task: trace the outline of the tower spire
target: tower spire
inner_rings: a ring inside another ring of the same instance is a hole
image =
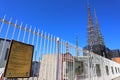
[[[66,44],[66,53],[69,53],[69,46],[67,41]]]
[[[78,35],[76,35],[76,50],[77,58],[79,55],[78,44]]]
[[[91,47],[95,44],[95,32],[92,18],[90,8],[90,4],[88,2],[88,46]]]
[[[100,30],[100,29],[97,16],[96,14],[96,10],[94,8],[94,14],[96,22],[96,44],[104,45],[104,42],[102,34]]]

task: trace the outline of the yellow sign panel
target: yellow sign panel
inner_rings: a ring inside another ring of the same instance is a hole
[[[31,66],[32,64],[32,59],[34,46],[26,44],[16,41],[12,40],[11,46],[8,59],[5,71],[5,75],[4,76],[8,78],[19,78],[17,77],[21,78],[30,77]]]

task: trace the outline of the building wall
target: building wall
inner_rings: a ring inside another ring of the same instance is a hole
[[[4,39],[0,39],[0,54],[2,56],[0,60],[0,68],[6,67],[5,66],[7,59],[10,47],[10,40],[6,40],[6,41]],[[2,52],[3,43],[6,43],[5,44],[3,51],[2,53],[1,50]],[[5,41],[5,42],[4,42],[4,41]]]
[[[72,55],[69,53],[64,53],[66,54],[62,54],[62,64],[61,62],[62,67],[61,71],[62,71],[61,79],[58,80],[73,80],[74,78],[74,72],[73,63],[74,59]]]
[[[87,69],[87,73],[88,77],[82,79],[85,80],[91,80],[89,79],[94,80],[111,80],[116,78],[120,76],[120,64],[116,63],[116,62],[103,57],[95,54],[91,53],[91,58],[86,58],[86,60],[85,64],[86,63],[89,65],[84,65],[85,68],[87,66],[86,70],[84,72],[85,74]],[[80,58],[81,62],[83,60],[84,62],[85,59],[84,59],[81,57],[80,56],[81,60]],[[107,72],[106,65],[108,68],[108,75]],[[99,68],[98,70],[98,67],[95,65],[99,65],[100,70]],[[113,69],[114,74],[113,72],[112,74],[112,71],[111,66]],[[81,80],[81,78],[77,79],[75,80]],[[91,68],[90,66],[91,64]]]
[[[43,55],[42,57],[40,69],[39,74],[39,79],[37,80],[56,80],[56,60],[57,62],[56,55],[54,54],[50,54],[46,55]]]
[[[42,80],[56,80],[56,74],[57,76],[56,72],[57,73],[56,71],[57,67],[57,63],[56,65],[57,61],[56,54],[46,54],[48,55],[44,55],[43,54],[40,68],[39,79]],[[67,54],[60,54],[59,57],[58,74],[58,80],[73,80],[73,58],[69,53]]]
[[[32,77],[38,77],[39,75],[40,62],[36,61],[33,61],[32,63],[31,76]]]

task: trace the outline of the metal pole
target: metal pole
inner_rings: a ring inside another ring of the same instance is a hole
[[[0,36],[1,34],[4,23],[4,21],[6,17],[6,14],[3,19],[3,21],[0,27]],[[2,54],[1,50],[0,53],[0,59],[1,61]]]
[[[41,71],[43,67],[42,64],[43,64],[42,61],[43,63],[42,56],[43,51],[42,48],[43,50],[42,46],[44,46],[42,44],[43,40],[42,42],[43,38],[43,30],[41,33],[40,42],[39,51],[40,49],[39,58],[40,63],[39,72],[40,70],[39,74],[39,78],[41,78],[43,76],[43,72]],[[41,58],[41,62],[40,60]]]
[[[33,33],[32,41],[32,45],[34,45],[34,42],[35,36]],[[36,26],[34,29],[34,33],[36,32]]]
[[[63,66],[63,55],[62,55],[63,51],[63,42],[62,44],[63,41],[61,39],[61,50],[60,48],[61,52],[60,55],[61,55],[60,59],[61,57],[62,59],[61,67]],[[61,70],[62,75],[61,73],[60,76],[61,74],[61,78],[59,79],[63,79],[63,69],[62,67]]]
[[[3,21],[0,28],[0,33],[1,33],[4,23],[6,16],[7,15],[5,15],[2,21]]]
[[[42,55],[43,53],[45,57],[45,51],[46,53],[45,49],[46,51],[46,33],[47,35],[46,31],[43,37],[44,39],[45,37],[43,45],[43,48]],[[46,61],[45,61],[44,65],[45,63],[44,68],[45,72],[44,70],[44,76],[42,73],[44,80],[46,80],[46,74],[45,76],[46,72],[46,67],[45,69],[46,65]]]
[[[56,70],[56,80],[60,79],[59,78],[59,47],[60,49],[59,45],[60,47],[59,42],[60,41],[58,37],[56,41],[57,41],[57,47],[56,45],[57,50],[56,53],[57,51],[56,59],[57,57],[57,61]]]
[[[10,26],[11,21],[12,23],[12,18],[10,18],[10,19],[6,33],[5,38],[3,42],[2,47],[0,58],[0,60],[1,60],[3,52],[4,52],[5,47],[7,38],[9,32]],[[6,64],[5,65],[6,67]]]
[[[48,58],[48,60],[46,60],[45,65],[46,65],[45,69],[46,75],[45,73],[46,77],[46,80],[50,79],[48,78],[49,76],[48,72],[49,73],[48,65],[49,67],[49,53],[48,55],[49,47],[49,42],[50,34],[48,32],[48,37],[46,35],[46,38],[48,38],[47,42],[46,50],[47,48],[46,53],[46,58]],[[47,69],[48,69],[48,70],[47,71]]]
[[[37,53],[35,53],[35,55],[38,55],[38,40],[39,40],[39,31],[41,31],[38,29],[38,32],[37,33],[36,51],[37,51]],[[35,69],[37,67],[38,68],[38,66],[37,65],[35,65]],[[40,77],[37,75],[37,80],[38,80],[38,77]],[[36,59],[35,60],[36,61]],[[35,56],[36,57],[36,56]],[[35,64],[36,64],[36,63]],[[39,69],[38,70],[39,70]],[[38,71],[39,72],[39,71]]]
[[[17,20],[16,20],[14,29],[12,35],[12,39],[13,39],[15,34],[17,22]]]
[[[52,59],[52,72],[53,70],[52,75],[52,79],[55,80],[55,76],[54,75],[55,71],[53,61],[54,63],[54,51],[56,43],[55,44],[56,39],[55,35],[53,38],[53,42],[52,51],[53,54]]]
[[[24,42],[26,34],[27,26],[27,25],[26,23],[24,34],[23,38],[23,42]]]
[[[0,56],[0,61],[4,50],[7,38],[9,32],[10,26],[10,24],[12,20],[12,19],[11,17],[9,23],[6,33],[5,38],[2,45],[2,48]]]
[[[75,79],[75,59],[73,57],[73,79]]]
[[[20,29],[19,31],[17,40],[19,41],[20,37],[21,30],[23,23],[24,22],[21,22]]]
[[[39,51],[38,50],[38,44],[39,36],[38,36],[40,32],[39,28],[38,30],[37,35],[36,47],[37,54],[36,54],[37,56]]]
[[[51,35],[51,39],[49,40],[51,40],[50,45],[50,53],[52,53],[52,45],[53,39],[53,35]]]
[[[90,59],[89,61],[90,57],[90,53],[88,53],[88,59],[87,57],[88,61],[88,79],[91,80],[90,77]]]
[[[40,48],[39,46],[40,50],[39,48],[40,52],[39,57],[39,62],[41,58],[42,61],[42,46],[43,34],[43,30],[41,33],[40,44]],[[41,55],[40,56],[40,54],[41,54]]]
[[[52,51],[51,53],[52,49],[52,45],[53,39],[52,34],[50,40],[51,40],[50,43],[50,56],[51,54],[50,58],[51,60],[50,59],[49,69],[51,72],[51,74],[52,74],[52,70],[53,70],[51,67],[53,62],[52,61],[53,61],[52,58]],[[52,80],[54,79],[51,79],[52,77],[52,75],[50,76],[50,80]]]
[[[28,44],[30,44],[29,41],[30,43],[30,38],[32,26],[30,26],[28,37]]]
[[[101,73],[101,77],[103,74],[103,80],[105,80],[104,76],[105,78],[104,73],[105,69],[104,64],[105,66],[103,58],[101,57],[103,56],[99,56],[101,61],[100,61],[102,65],[101,67],[103,68],[100,69],[102,74]],[[103,71],[103,72],[102,73],[102,71]]]
[[[34,45],[34,42],[35,36],[33,33],[32,41],[32,45]],[[34,80],[34,69],[33,71],[33,75],[32,80]],[[34,33],[35,33],[36,30],[36,26],[34,29]],[[36,52],[32,53],[35,54],[35,53]],[[33,61],[32,62],[33,64]]]

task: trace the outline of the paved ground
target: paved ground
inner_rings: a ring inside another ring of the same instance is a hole
[[[118,78],[112,79],[113,80],[120,80],[120,77],[116,77]]]

